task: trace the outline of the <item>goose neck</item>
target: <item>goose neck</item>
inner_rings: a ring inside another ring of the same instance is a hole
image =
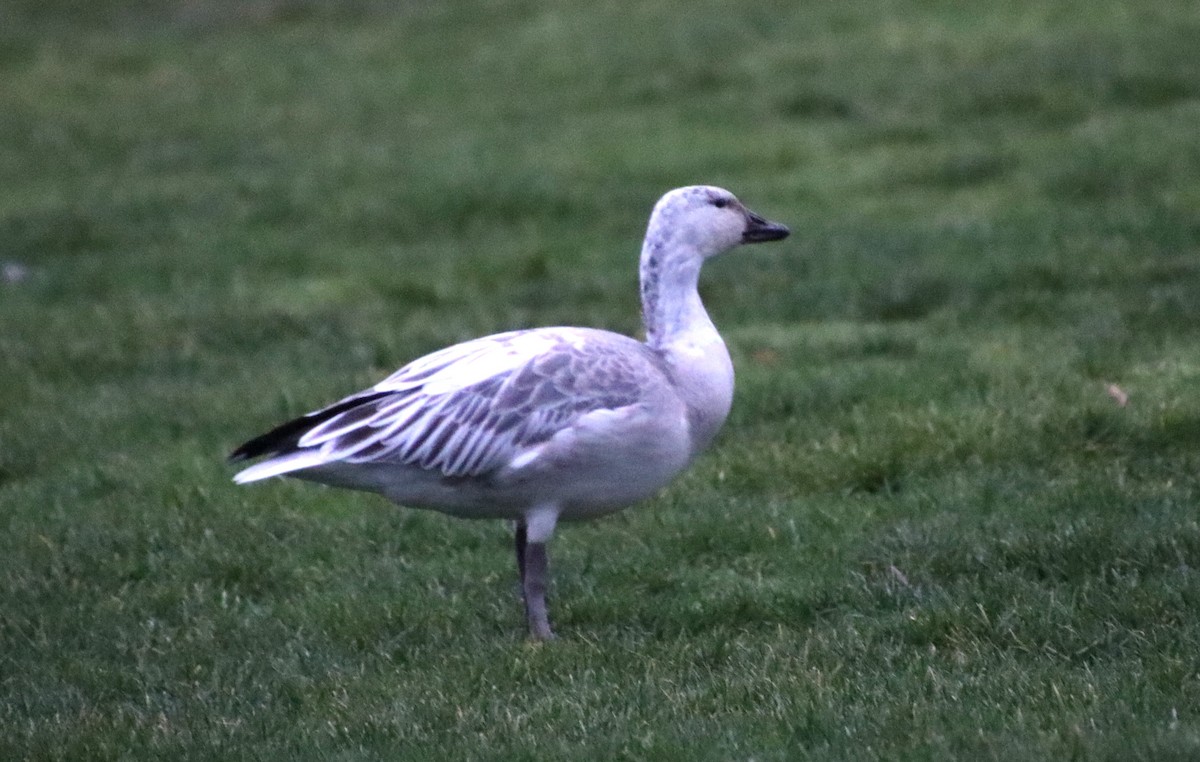
[[[667,253],[661,245],[647,242],[642,254],[640,275],[643,319],[649,345],[653,348],[662,349],[698,332],[702,334],[715,333],[715,329],[702,303],[697,289],[700,269],[703,258],[698,252],[675,250]]]

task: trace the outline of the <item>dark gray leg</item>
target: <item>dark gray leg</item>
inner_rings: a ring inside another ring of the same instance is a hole
[[[558,507],[553,505],[533,507],[515,522],[515,546],[518,570],[530,637],[542,641],[554,638],[549,622],[546,597],[548,582],[548,563],[546,545],[553,533],[558,517]]]
[[[537,640],[548,640],[554,637],[550,627],[545,596],[547,584],[547,559],[546,544],[542,542],[529,542],[524,545],[523,562],[518,565],[522,580],[522,587],[530,636]],[[519,536],[524,540],[524,532]]]
[[[525,568],[525,558],[527,539],[527,527],[524,520],[519,520],[515,522],[515,551],[519,576],[519,580],[522,586],[522,593],[524,596]]]

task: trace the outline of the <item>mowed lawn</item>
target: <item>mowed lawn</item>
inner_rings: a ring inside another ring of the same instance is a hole
[[[1200,5],[1190,0],[696,2],[420,2],[12,0],[0,15],[0,760],[170,759],[1187,760],[1200,758]],[[610,519],[562,528],[550,547],[557,642],[526,643],[507,526],[397,508],[376,497],[283,480],[235,488],[224,454],[267,427],[369,385],[417,355],[482,333],[572,323],[637,332],[636,256],[651,204],[671,186],[719,183],[794,231],[785,243],[742,249],[706,268],[702,294],[731,348],[739,380],[733,412],[714,449],[660,496]]]

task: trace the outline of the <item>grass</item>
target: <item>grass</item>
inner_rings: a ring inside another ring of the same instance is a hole
[[[1184,760],[1200,757],[1200,149],[1200,8],[1182,0],[959,3],[937,2],[700,4],[681,17],[672,3],[323,3],[300,0],[64,3],[18,1],[0,14],[0,266],[0,443],[0,759],[1009,759]],[[795,230],[788,242],[712,263],[703,293],[734,354],[740,387],[718,446],[657,499],[612,518],[561,530],[553,545],[556,643],[525,644],[505,528],[394,508],[375,498],[288,482],[235,489],[222,455],[247,436],[372,382],[419,353],[490,331],[562,322],[637,331],[635,256],[649,207],[666,188],[717,182]]]

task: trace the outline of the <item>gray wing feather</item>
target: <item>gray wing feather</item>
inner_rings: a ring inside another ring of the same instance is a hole
[[[311,429],[299,441],[300,448],[319,447],[332,460],[351,462],[398,462],[456,477],[483,475],[504,465],[523,449],[546,441],[591,411],[626,407],[641,399],[645,385],[656,382],[657,367],[635,342],[610,345],[606,342],[563,342],[532,357],[529,361],[472,384],[445,392],[429,393],[422,381],[450,368],[453,362],[427,364],[416,369],[420,378],[394,376],[389,382],[395,390],[382,397],[375,396]]]

